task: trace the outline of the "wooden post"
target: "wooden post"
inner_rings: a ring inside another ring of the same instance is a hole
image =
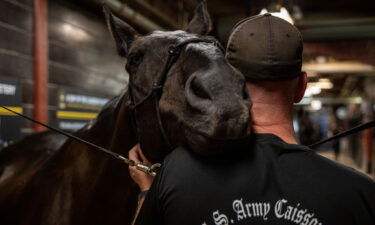
[[[34,0],[34,31],[35,35],[34,44],[34,119],[44,123],[48,123],[48,86],[47,88],[48,80],[48,37],[47,14],[47,0]],[[34,132],[42,131],[47,129],[37,124],[34,124]]]

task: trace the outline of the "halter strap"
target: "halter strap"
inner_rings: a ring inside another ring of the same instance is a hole
[[[129,82],[129,89],[128,87],[129,99],[127,105],[132,112],[132,123],[137,134],[138,142],[140,138],[139,134],[139,130],[135,113],[135,109],[144,103],[149,99],[154,98],[155,103],[155,111],[159,129],[163,139],[166,145],[171,148],[172,146],[162,122],[159,106],[159,101],[161,97],[163,90],[164,85],[168,74],[170,70],[178,59],[181,53],[183,48],[187,45],[191,43],[215,43],[214,41],[206,39],[196,38],[192,38],[194,39],[189,39],[181,42],[175,45],[171,45],[168,49],[168,57],[166,62],[157,80],[153,85],[149,93],[138,102],[134,104],[134,97],[132,91],[133,86],[134,86],[132,82]]]
[[[129,91],[131,97],[129,100],[129,107],[134,108],[138,107],[142,104],[148,99],[152,97],[152,95],[157,94],[158,98],[160,99],[166,78],[171,68],[177,60],[180,55],[182,50],[187,44],[194,43],[202,42],[205,43],[215,43],[214,41],[206,39],[194,38],[193,39],[189,39],[179,43],[175,45],[171,45],[168,50],[168,57],[163,69],[160,74],[160,75],[155,83],[153,83],[152,87],[149,93],[144,97],[139,102],[135,103],[131,92],[132,92],[132,87],[134,86],[132,82],[129,82],[129,87],[128,91]]]

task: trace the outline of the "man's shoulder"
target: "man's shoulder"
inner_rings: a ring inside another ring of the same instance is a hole
[[[318,154],[312,150],[305,151],[295,152],[295,154],[291,153],[287,160],[290,162],[285,162],[285,164],[289,164],[289,169],[294,170],[299,170],[299,173],[304,174],[304,178],[312,177],[317,178],[320,183],[334,184],[334,186],[338,186],[352,188],[364,188],[373,191],[375,194],[375,181],[365,174],[353,168],[327,158],[323,156]]]
[[[375,181],[372,179],[367,175],[351,167],[347,166],[335,161],[329,159],[315,153],[313,155],[314,160],[317,162],[317,166],[322,166],[323,168],[327,168],[327,171],[332,171],[331,174],[336,175],[338,179],[339,178],[344,179],[346,182],[351,183],[354,185],[369,185],[373,187],[373,191],[375,192]]]
[[[169,169],[180,167],[182,163],[180,162],[185,162],[188,160],[189,162],[192,156],[191,155],[191,154],[188,149],[187,149],[183,147],[178,147],[175,149],[167,155],[164,159],[162,163],[162,169],[165,170],[171,170]]]
[[[291,177],[305,177],[306,179],[311,178],[318,183],[322,183],[331,184],[335,186],[340,185],[349,188],[372,189],[375,194],[375,181],[368,176],[352,168],[339,163],[324,157],[305,147],[294,146],[294,149],[288,150],[277,159],[277,167],[284,169],[285,174]],[[227,160],[219,158],[198,155],[186,148],[182,147],[178,147],[165,158],[163,165],[168,171],[180,171],[177,173],[185,173],[190,174],[196,170],[203,169],[207,167],[215,167],[218,163],[220,167],[224,164],[230,164],[231,160]],[[258,149],[260,153],[271,149]],[[254,145],[252,151],[257,151]],[[250,158],[248,163],[254,163]],[[262,157],[262,163],[268,163],[263,161],[264,157]],[[274,171],[278,173],[279,171]]]
[[[322,178],[334,178],[334,180],[341,179],[353,179],[374,185],[375,182],[368,176],[352,168],[327,158],[317,153],[313,150],[306,146],[294,144],[288,144],[284,142],[279,138],[274,135],[262,135],[262,140],[257,143],[254,150],[258,149],[260,151],[270,151],[267,153],[270,158],[275,157],[277,164],[283,168],[294,171],[299,174],[312,175],[318,175]]]
[[[168,154],[164,160],[164,161],[165,164],[172,163],[174,159],[175,160],[191,158],[192,157],[191,153],[192,154],[187,148],[183,147],[177,147],[177,148],[172,151],[172,152]]]

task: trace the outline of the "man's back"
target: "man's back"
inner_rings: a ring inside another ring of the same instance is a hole
[[[332,225],[359,224],[375,224],[375,183],[364,175],[317,155],[308,148],[298,145],[287,144],[273,134],[257,134],[252,137],[254,144],[248,148],[247,152],[228,158],[202,158],[182,148],[177,149],[168,156],[146,199],[136,224],[222,224],[328,224]]]

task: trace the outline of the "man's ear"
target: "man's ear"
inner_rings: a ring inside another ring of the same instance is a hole
[[[212,29],[212,22],[209,14],[207,8],[206,0],[202,0],[199,4],[195,9],[194,11],[194,15],[190,22],[189,23],[186,30],[188,33],[192,33],[204,35],[208,34]]]
[[[107,25],[116,43],[117,50],[119,55],[123,57],[127,55],[129,47],[136,37],[140,34],[134,30],[131,26],[119,18],[112,14],[112,13],[108,7],[104,6],[103,5],[103,9],[105,16]]]
[[[301,72],[301,73],[298,79],[298,83],[297,85],[295,94],[294,99],[294,103],[297,103],[301,101],[304,96],[306,90],[308,78],[307,79],[307,74],[305,72]]]

